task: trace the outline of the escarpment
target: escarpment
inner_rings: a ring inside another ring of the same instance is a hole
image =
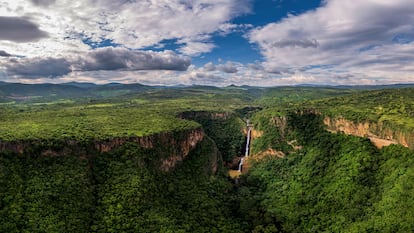
[[[274,142],[287,139],[289,133],[292,129],[297,127],[306,131],[308,127],[306,122],[301,126],[297,125],[298,123],[293,122],[292,116],[298,116],[300,117],[307,114],[312,114],[320,117],[321,121],[319,124],[328,131],[334,133],[338,132],[355,136],[368,138],[376,147],[380,148],[394,144],[399,144],[414,150],[414,131],[406,128],[399,127],[390,122],[374,122],[366,120],[355,122],[340,116],[336,117],[331,117],[312,109],[308,111],[306,110],[293,112],[290,116],[275,116],[270,118],[268,127],[275,128],[274,136],[271,140]],[[267,135],[271,130],[267,130]],[[262,148],[264,151],[266,148]]]
[[[103,140],[93,140],[94,148],[100,152],[107,152],[127,142],[134,142],[138,144],[144,148],[156,148],[162,145],[171,145],[170,152],[175,155],[179,154],[183,154],[187,155],[191,149],[195,147],[197,143],[203,140],[204,136],[204,132],[202,128],[195,128],[197,129],[186,130],[175,132],[163,132],[156,134],[146,136],[136,137],[122,137],[114,138]]]
[[[324,114],[324,113],[314,109],[310,109],[308,110],[296,111],[295,114],[300,115],[312,114],[321,116],[323,120],[323,125],[325,129],[331,132],[341,132],[350,135],[369,138],[374,145],[379,148],[393,144],[399,144],[414,150],[414,131],[406,128],[399,127],[390,122],[374,122],[367,120],[356,122],[352,121],[340,116],[336,117],[331,117]],[[289,117],[280,116],[278,117],[273,117],[271,121],[280,131],[280,136],[283,137],[289,131],[287,125],[289,125]]]
[[[0,141],[0,151],[6,151],[19,154],[24,154],[30,156],[36,155],[53,157],[57,156],[76,155],[82,158],[86,158],[108,152],[127,143],[135,143],[144,148],[154,150],[157,155],[157,159],[160,159],[160,165],[159,169],[163,171],[168,171],[175,167],[179,162],[183,161],[198,144],[204,140],[205,134],[203,128],[196,128],[181,131],[163,132],[151,135],[136,137],[118,137],[103,139],[102,140],[94,139],[84,141],[66,140],[62,141],[44,140]]]
[[[414,149],[414,131],[400,129],[395,127],[390,126],[383,122],[372,122],[366,121],[358,122],[354,122],[341,117],[332,118],[330,117],[324,117],[324,123],[329,131],[336,132],[340,132],[351,135],[363,137],[367,137],[378,147],[386,146],[392,144],[400,144],[411,149]]]

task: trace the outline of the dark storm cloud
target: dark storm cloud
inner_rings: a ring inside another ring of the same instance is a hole
[[[272,45],[275,47],[282,48],[289,47],[296,48],[294,47],[307,48],[317,48],[319,45],[318,41],[314,39],[302,39],[298,40],[288,39],[284,39],[273,43]]]
[[[9,57],[12,55],[3,50],[0,50],[0,57]]]
[[[0,40],[5,40],[17,42],[25,42],[38,41],[39,39],[47,37],[49,35],[45,32],[40,30],[38,26],[34,23],[25,18],[21,17],[8,17],[0,16]]]
[[[38,6],[48,6],[55,3],[57,1],[55,0],[31,0],[32,3]]]
[[[62,58],[30,58],[10,59],[2,64],[9,75],[32,78],[43,77],[47,77],[51,78],[69,74],[72,70],[81,71],[99,71],[104,70],[108,71],[115,70],[127,71],[148,70],[164,70],[185,71],[191,63],[190,59],[178,55],[170,51],[162,52],[134,51],[120,48],[102,48],[85,54],[81,56]]]
[[[79,65],[79,69],[84,71],[103,70],[168,70],[185,71],[191,63],[191,59],[180,56],[171,51],[160,52],[140,51],[133,51],[121,48],[102,48],[91,52],[83,59]]]
[[[67,74],[71,72],[71,63],[67,60],[63,58],[35,58],[31,59],[14,59],[10,60],[6,65],[5,63],[6,73],[13,76],[18,76],[30,78],[47,77],[53,77],[62,76]]]

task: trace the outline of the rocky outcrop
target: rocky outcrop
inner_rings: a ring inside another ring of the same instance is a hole
[[[122,137],[112,138],[104,140],[94,140],[94,148],[100,152],[107,152],[127,142],[134,142],[138,144],[144,148],[154,148],[159,145],[172,145],[177,149],[176,153],[181,153],[188,154],[190,150],[194,148],[197,143],[201,141],[204,137],[204,131],[200,128],[196,128],[198,129],[186,130],[178,132],[163,132],[156,134],[146,136],[136,137]]]
[[[175,167],[177,163],[183,161],[190,151],[196,147],[196,145],[204,139],[204,131],[200,128],[189,132],[187,134],[181,135],[177,138],[162,137],[157,140],[157,144],[161,143],[161,145],[168,145],[173,148],[168,157],[163,159],[160,169],[164,171],[169,171],[170,169]],[[147,145],[153,146],[156,144],[154,143]]]
[[[87,157],[87,154],[102,153],[108,152],[126,143],[131,142],[139,144],[143,148],[153,149],[158,152],[159,152],[161,161],[160,170],[165,171],[169,171],[181,161],[204,139],[205,135],[202,128],[197,128],[195,129],[185,130],[177,132],[163,132],[151,135],[139,137],[122,137],[110,138],[103,140],[94,140],[86,142],[79,142],[72,140],[54,142],[37,140],[33,141],[0,141],[0,151],[7,151],[21,154],[25,153],[29,155],[33,152],[42,156],[61,156],[71,154],[76,154],[82,157]]]
[[[138,144],[144,148],[154,149],[158,149],[163,148],[160,153],[164,154],[161,164],[160,169],[164,171],[168,171],[172,168],[176,166],[177,163],[182,161],[189,154],[191,150],[195,148],[197,144],[203,140],[205,135],[203,130],[200,128],[196,128],[198,129],[179,131],[181,132],[164,132],[152,135],[137,137],[118,138],[108,139],[104,141],[100,140],[94,142],[94,148],[100,152],[107,152],[128,142],[134,142]]]
[[[272,117],[271,120],[274,125],[280,130],[280,134],[283,138],[286,135],[288,126],[287,119],[287,117],[285,116],[281,116],[277,117]]]
[[[324,117],[324,123],[329,131],[334,132],[340,132],[351,135],[370,138],[369,139],[378,147],[386,146],[392,144],[400,144],[411,149],[414,149],[414,131],[406,131],[399,129],[394,129],[386,125],[382,122],[372,122],[366,121],[358,122],[354,122],[341,117],[336,118]]]
[[[24,153],[26,147],[27,149],[31,144],[30,142],[24,141],[0,141],[0,151],[8,151],[21,154]]]

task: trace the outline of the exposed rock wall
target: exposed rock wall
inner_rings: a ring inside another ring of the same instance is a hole
[[[185,130],[178,132],[164,132],[152,135],[137,137],[123,137],[111,138],[103,140],[93,140],[89,142],[82,142],[82,143],[72,140],[57,142],[62,146],[54,146],[51,142],[38,140],[34,141],[0,141],[0,151],[9,151],[21,154],[25,153],[30,154],[30,151],[34,149],[42,156],[60,156],[70,154],[76,154],[82,157],[87,157],[89,153],[101,153],[108,152],[128,142],[135,142],[144,148],[148,148],[158,150],[162,154],[160,170],[167,171],[176,166],[177,163],[185,159],[185,158],[196,145],[204,139],[205,135],[202,128],[195,128],[197,129]]]
[[[23,141],[25,142],[13,141],[1,141],[0,144],[0,151],[9,151],[22,154],[25,150],[27,148],[32,144],[29,142]]]
[[[400,129],[397,127],[393,127],[388,124],[381,122],[368,122],[370,121],[354,122],[349,120],[342,117],[333,118],[325,116],[323,122],[327,130],[331,132],[341,132],[350,135],[369,138],[373,144],[379,148],[393,144],[400,144],[411,149],[414,149],[414,131]],[[280,131],[282,137],[286,136],[288,129],[288,121],[287,117],[283,116],[279,116],[273,117],[271,119],[272,124],[277,127]],[[315,114],[322,115],[321,113],[315,110],[307,110],[306,113],[311,113]],[[299,112],[298,110],[297,114],[302,114],[305,112]]]
[[[365,121],[361,122],[353,122],[344,118],[340,117],[336,118],[324,117],[324,123],[327,127],[327,130],[335,132],[342,132],[346,134],[370,138],[373,143],[380,147],[385,146],[391,144],[400,144],[411,149],[414,149],[414,131],[409,131],[405,132],[401,130],[397,129],[393,129],[381,122],[378,123]]]
[[[144,148],[155,148],[160,145],[170,145],[174,147],[177,153],[188,154],[190,150],[194,148],[198,142],[204,139],[204,131],[200,128],[196,128],[198,129],[186,130],[178,132],[164,132],[156,134],[146,136],[136,137],[122,137],[114,138],[103,140],[95,140],[94,145],[95,149],[101,152],[107,152],[127,142],[135,142]]]
[[[287,117],[285,116],[280,116],[278,117],[272,117],[271,121],[280,131],[282,137],[285,137],[287,133],[288,126],[287,121]]]

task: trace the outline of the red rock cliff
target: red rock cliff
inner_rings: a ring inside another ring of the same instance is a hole
[[[103,140],[92,140],[85,148],[85,143],[79,143],[73,140],[68,140],[60,143],[64,146],[55,148],[48,142],[39,140],[33,141],[0,141],[0,151],[9,151],[22,154],[34,147],[40,148],[40,154],[44,156],[57,156],[69,154],[77,154],[82,157],[86,157],[90,150],[101,153],[110,151],[128,142],[134,142],[145,148],[149,148],[153,149],[162,148],[163,155],[160,169],[164,171],[168,171],[185,158],[196,145],[204,139],[205,135],[202,128],[197,128],[195,129],[185,130],[178,132],[163,132],[151,135],[138,137],[124,137],[110,138]]]
[[[203,140],[205,135],[203,130],[200,128],[191,130],[187,130],[180,132],[164,132],[152,135],[139,137],[135,137],[119,138],[108,139],[104,141],[100,140],[94,142],[95,149],[101,152],[106,152],[110,151],[115,148],[122,145],[127,142],[135,142],[141,146],[145,148],[150,148],[152,149],[161,146],[167,150],[163,152],[168,153],[167,157],[162,160],[161,170],[167,171],[174,167],[179,162],[183,160],[188,155],[191,150],[195,148],[197,144]]]
[[[374,144],[378,147],[386,146],[392,144],[400,144],[411,149],[414,149],[414,131],[404,131],[386,126],[381,122],[377,122],[379,123],[365,121],[361,122],[354,122],[341,117],[336,118],[324,117],[324,123],[327,127],[327,130],[335,132],[342,132],[346,134],[369,138]]]

